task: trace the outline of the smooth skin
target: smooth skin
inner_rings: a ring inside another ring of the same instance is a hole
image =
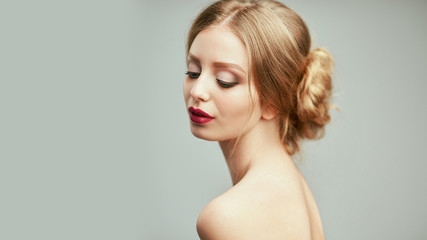
[[[184,96],[187,107],[199,108],[215,118],[210,123],[198,124],[190,121],[192,133],[197,137],[207,140],[218,141],[226,159],[233,182],[233,187],[210,202],[201,212],[197,221],[197,230],[201,240],[251,240],[296,239],[300,240],[311,239],[324,239],[320,216],[313,196],[302,175],[297,168],[281,142],[275,113],[261,107],[258,101],[258,96],[253,86],[249,88],[249,76],[250,72],[246,47],[241,40],[224,26],[218,25],[204,30],[197,35],[189,51],[188,66],[188,74],[184,81]]]

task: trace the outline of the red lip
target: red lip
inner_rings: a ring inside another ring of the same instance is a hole
[[[204,124],[209,122],[213,120],[214,118],[200,109],[196,109],[192,107],[189,108],[190,115],[190,119],[194,122],[200,124]]]

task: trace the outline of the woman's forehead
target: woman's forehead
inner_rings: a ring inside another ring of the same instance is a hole
[[[215,63],[218,65],[227,65],[234,67],[248,73],[248,56],[246,47],[243,43],[235,34],[223,27],[211,27],[200,32],[194,40],[190,48],[187,61],[189,61],[200,64],[205,62],[208,63]]]

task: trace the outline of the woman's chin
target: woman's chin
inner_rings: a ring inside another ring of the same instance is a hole
[[[200,139],[206,140],[209,141],[220,141],[215,136],[211,136],[214,134],[202,133],[201,131],[195,130],[192,129],[192,134],[196,137]]]
[[[228,139],[228,138],[225,133],[221,133],[220,131],[211,129],[204,128],[203,126],[196,126],[192,125],[191,127],[191,131],[194,136],[200,139],[202,139],[208,141],[223,141]]]

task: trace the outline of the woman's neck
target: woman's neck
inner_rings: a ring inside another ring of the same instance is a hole
[[[293,161],[285,149],[281,141],[277,124],[272,120],[260,120],[257,124],[238,139],[219,142],[221,148],[227,163],[231,176],[234,185],[241,181],[250,171],[256,171],[264,169],[275,169],[279,165],[283,166],[283,163],[291,163],[293,166]]]

